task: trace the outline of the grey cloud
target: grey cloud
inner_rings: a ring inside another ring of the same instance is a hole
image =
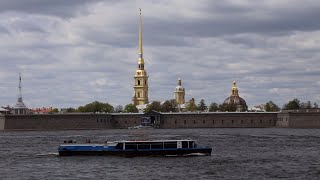
[[[15,0],[3,0],[1,1],[0,2],[0,12],[5,12],[12,11],[28,13],[35,14],[40,14],[51,15],[66,18],[74,16],[80,14],[80,12],[87,12],[88,10],[85,6],[91,3],[95,3],[100,1],[102,0],[25,0],[21,1]]]

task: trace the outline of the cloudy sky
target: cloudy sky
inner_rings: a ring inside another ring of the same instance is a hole
[[[145,67],[149,75],[149,101],[158,100],[162,101],[173,98],[173,91],[180,76],[186,90],[186,100],[193,98],[198,102],[203,98],[209,104],[213,102],[221,103],[229,96],[233,79],[237,81],[240,96],[244,98],[249,106],[258,105],[271,100],[280,106],[294,98],[320,103],[320,22],[320,2],[316,0],[273,0],[259,1],[239,0],[209,1],[164,0],[160,1],[106,0],[0,0],[0,105],[14,105],[18,95],[18,76],[21,71],[23,82],[23,100],[28,107],[77,107],[96,100],[116,105],[125,105],[131,102],[133,91],[133,76],[137,67],[138,51],[138,35],[139,7],[143,11],[143,35]]]

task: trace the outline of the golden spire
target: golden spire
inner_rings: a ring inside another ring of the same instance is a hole
[[[238,93],[238,89],[236,83],[236,81],[233,81],[232,91],[231,92],[231,96],[239,96]]]
[[[140,64],[144,64],[143,53],[142,37],[142,19],[141,10],[139,7],[140,13],[140,18],[139,33],[139,58],[138,62],[139,66],[139,69],[144,69],[144,67],[142,66],[140,66]]]

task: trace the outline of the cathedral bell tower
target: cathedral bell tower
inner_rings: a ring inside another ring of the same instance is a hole
[[[176,86],[174,93],[174,99],[176,100],[177,104],[179,104],[180,105],[185,103],[185,89],[182,85],[182,81],[179,77],[178,82],[178,86]]]
[[[134,89],[133,104],[136,105],[140,105],[147,104],[148,102],[148,78],[146,70],[144,68],[143,50],[142,41],[142,25],[141,8],[140,11],[140,16],[139,35],[139,53],[138,64],[138,68],[135,73],[134,78]]]

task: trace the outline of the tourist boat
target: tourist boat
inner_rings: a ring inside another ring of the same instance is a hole
[[[123,141],[107,142],[103,144],[87,143],[82,144],[78,144],[70,142],[66,143],[60,145],[58,150],[60,156],[83,155],[107,155],[132,156],[181,156],[204,155],[211,155],[212,148],[206,147],[198,147],[194,140],[187,139],[185,140],[166,140],[144,141],[135,141],[137,140],[129,141]]]

